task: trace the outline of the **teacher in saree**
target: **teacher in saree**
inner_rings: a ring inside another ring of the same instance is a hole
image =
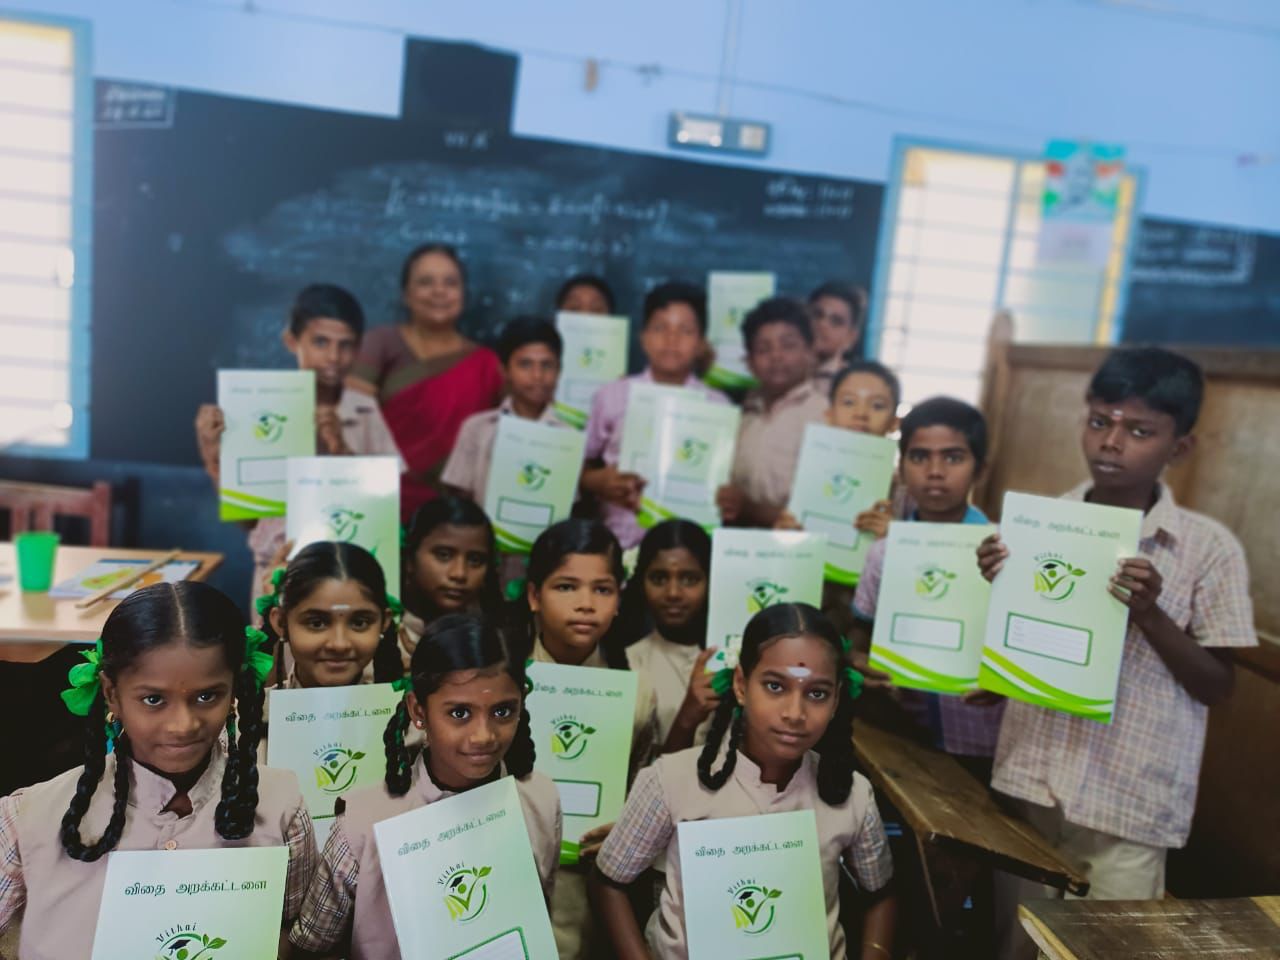
[[[438,479],[456,439],[461,423],[470,415],[497,406],[503,391],[502,365],[494,352],[463,337],[457,328],[465,303],[466,273],[462,262],[454,248],[436,243],[416,247],[404,260],[400,275],[401,299],[404,315],[402,322],[372,329],[365,334],[349,382],[353,388],[375,396],[407,466],[401,485],[401,514],[406,520],[419,506],[439,495]]]

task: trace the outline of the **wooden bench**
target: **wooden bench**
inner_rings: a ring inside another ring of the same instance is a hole
[[[1205,960],[1210,957],[1237,960],[1280,959],[1280,896],[1219,900],[1079,901],[1035,900],[1019,907],[1020,921],[1041,951],[1041,957],[1051,960],[1130,960],[1149,957],[1164,960]]]
[[[990,790],[948,754],[863,722],[855,724],[854,749],[862,768],[879,792],[900,813],[914,841],[935,930],[932,939],[942,945],[959,923],[965,903],[985,869],[995,868],[1078,895],[1086,894],[1089,885],[1081,869],[1063,858],[1030,825],[1007,814],[996,803]],[[947,955],[943,945],[938,955]]]

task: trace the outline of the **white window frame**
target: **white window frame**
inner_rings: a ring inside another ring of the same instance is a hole
[[[92,63],[91,23],[87,20],[0,10],[0,21],[68,31],[72,45],[72,88],[71,149],[69,155],[57,155],[70,161],[71,175],[69,248],[73,265],[68,319],[69,341],[66,362],[47,361],[67,373],[71,421],[60,444],[30,442],[28,438],[55,426],[53,410],[47,423],[36,421],[25,428],[16,426],[16,439],[8,430],[0,434],[0,451],[6,455],[48,458],[85,459],[89,455],[91,274],[94,86]],[[54,155],[43,152],[26,151],[0,146],[0,156],[48,158]],[[18,326],[26,322],[39,329],[33,318],[5,312],[5,305],[0,302],[0,318]],[[0,239],[18,243],[32,238],[19,232],[6,233],[0,224]],[[30,398],[8,396],[3,399],[21,402]],[[0,382],[0,395],[5,394],[5,385]],[[9,195],[11,199],[21,199],[16,192]],[[38,281],[31,281],[37,287],[44,285]],[[32,402],[32,410],[41,406]],[[47,282],[57,285],[53,277]]]
[[[995,294],[986,322],[1007,306],[1009,280],[1011,274],[1010,255],[1014,242],[1020,187],[1025,166],[1044,164],[1043,156],[1031,153],[1019,153],[959,142],[906,136],[894,138],[889,177],[886,185],[880,221],[874,277],[867,330],[868,355],[881,357],[882,351],[891,273],[898,227],[903,176],[911,150],[923,150],[961,154],[1010,162],[1014,165]],[[1093,331],[1093,342],[1103,345],[1118,342],[1122,336],[1131,257],[1140,222],[1145,184],[1145,170],[1131,166],[1126,169],[1127,188],[1131,198],[1126,211],[1125,237],[1120,246],[1120,262],[1109,267],[1100,300],[1100,320]],[[1016,325],[1018,317],[1017,307],[1011,307]],[[975,376],[981,373],[981,367],[973,371]],[[910,397],[912,402],[923,397]]]

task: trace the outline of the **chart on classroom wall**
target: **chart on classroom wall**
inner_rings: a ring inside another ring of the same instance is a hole
[[[210,399],[213,369],[293,365],[280,344],[280,330],[291,297],[306,283],[324,280],[347,286],[362,300],[370,326],[390,322],[397,316],[399,262],[414,245],[431,242],[454,244],[468,262],[469,297],[462,330],[490,343],[504,322],[519,313],[551,314],[555,288],[571,273],[589,269],[607,276],[619,296],[618,312],[632,316],[632,368],[641,363],[634,321],[645,289],[663,279],[682,278],[701,284],[711,270],[773,270],[779,291],[803,294],[830,277],[869,282],[883,189],[880,184],[703,163],[494,133],[481,138],[410,122],[179,90],[167,92],[166,125],[121,127],[99,125],[95,144],[93,456],[151,462],[195,463],[190,411]],[[183,316],[184,345],[158,367],[137,343],[169,341],[176,308]],[[167,401],[147,406],[134,385],[146,379]],[[148,430],[119,430],[115,423],[147,423]],[[136,87],[101,79],[102,86]]]

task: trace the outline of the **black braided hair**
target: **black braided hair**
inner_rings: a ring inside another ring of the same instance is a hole
[[[374,555],[361,546],[346,542],[320,541],[306,546],[288,563],[279,591],[279,606],[282,622],[287,623],[288,611],[300,607],[321,583],[328,580],[351,581],[359,585],[368,599],[382,611],[386,607],[387,587],[384,572]],[[389,617],[387,627],[382,633],[373,658],[375,682],[391,682],[403,675],[396,625]],[[287,637],[277,634],[271,616],[265,616],[263,628],[275,646]]]
[[[620,590],[625,578],[621,547],[612,532],[599,521],[577,518],[570,518],[551,525],[536,539],[530,552],[527,579],[528,585],[537,591],[561,567],[568,556],[576,554],[605,556],[609,564],[610,571]],[[598,644],[608,668],[629,670],[623,634],[616,618]],[[523,635],[530,651],[536,636],[535,618],[526,597],[516,602],[518,624],[513,632]]]
[[[402,551],[403,588],[401,597],[408,609],[428,623],[442,613],[435,608],[434,603],[418,586],[413,572],[417,565],[416,554],[424,539],[439,526],[477,527],[484,528],[488,562],[477,603],[478,610],[486,612],[498,611],[502,602],[496,539],[491,522],[482,508],[470,500],[454,496],[442,496],[428,502],[415,511],[406,529]]]
[[[412,776],[412,759],[405,743],[405,735],[409,727],[410,717],[406,700],[402,698],[398,704],[395,712],[389,721],[383,735],[386,761],[385,783],[389,792],[394,796],[403,796],[410,788]]]
[[[430,696],[439,690],[448,674],[499,667],[514,681],[521,698],[520,715],[514,737],[503,759],[508,772],[521,780],[533,770],[535,750],[524,702],[528,690],[525,659],[490,619],[470,614],[457,613],[443,616],[429,623],[412,655],[410,671],[415,696],[424,706]],[[402,701],[383,735],[387,761],[386,782],[389,792],[397,796],[405,794],[410,784],[410,758],[403,742],[409,719],[406,703]]]
[[[737,751],[743,735],[744,721],[741,710],[731,692],[723,697],[712,718],[706,741],[697,763],[699,781],[710,790],[717,791],[726,783],[736,767]],[[713,766],[727,731],[729,737],[725,759],[719,771],[712,771]]]
[[[705,530],[694,522],[683,519],[670,519],[657,524],[646,533],[640,544],[635,568],[623,592],[617,624],[620,645],[624,648],[647,636],[656,625],[646,599],[645,581],[649,568],[659,553],[663,551],[683,548],[689,551],[702,569],[704,575],[709,578],[711,559],[711,539]],[[703,606],[679,632],[679,636],[668,636],[674,642],[686,642],[705,649],[708,608],[705,600]]]
[[[813,748],[819,757],[817,780],[819,797],[826,803],[836,805],[843,803],[851,792],[855,762],[852,740],[854,702],[843,672],[846,662],[839,633],[829,619],[816,608],[805,603],[786,603],[766,608],[753,616],[746,626],[739,656],[739,667],[748,678],[758,664],[762,650],[770,644],[785,637],[808,636],[822,640],[831,648],[837,667],[836,709],[825,731]],[[714,715],[698,765],[699,781],[709,789],[718,790],[733,772],[745,725],[735,697],[730,692],[723,697]],[[720,771],[713,772],[712,767],[720,751],[727,728],[730,734],[727,755]]]
[[[102,628],[102,675],[116,683],[146,652],[180,641],[196,647],[221,646],[225,651],[228,665],[238,677],[244,657],[244,618],[235,604],[220,591],[200,581],[155,584],[135,591],[113,609]],[[87,846],[80,836],[80,826],[104,772],[106,755],[105,734],[106,703],[101,690],[91,705],[85,724],[84,766],[73,797],[61,825],[60,837],[66,853],[74,859],[92,862],[116,847],[123,833],[128,796],[131,755],[127,732],[117,740],[113,811],[108,827],[97,841]],[[259,692],[257,715],[260,728],[261,696]]]
[[[106,713],[105,701],[100,691],[92,705],[87,718],[87,734],[85,738],[84,768],[78,781],[75,794],[62,820],[60,835],[63,846],[69,857],[86,862],[94,862],[117,845],[124,829],[129,789],[128,765],[125,761],[127,747],[122,739],[117,744],[113,810],[108,825],[99,840],[86,846],[80,836],[79,827],[105,770],[106,742],[104,733]]]
[[[257,752],[265,727],[263,716],[264,694],[246,658],[238,667],[234,684],[238,718],[238,737],[229,739],[227,760],[222,783],[222,796],[215,812],[215,828],[220,836],[229,840],[243,839],[252,833],[259,796],[258,787]]]

